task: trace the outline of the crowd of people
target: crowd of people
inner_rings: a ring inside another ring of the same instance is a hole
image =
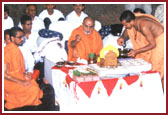
[[[103,46],[103,41],[102,37],[98,31],[101,30],[102,26],[100,22],[92,17],[87,15],[84,11],[85,5],[83,4],[73,4],[73,11],[66,16],[60,11],[55,8],[55,4],[46,4],[44,9],[37,17],[37,5],[33,4],[28,4],[26,8],[26,14],[22,16],[19,23],[17,27],[14,27],[14,23],[12,19],[9,15],[9,9],[4,5],[4,18],[2,27],[4,32],[4,92],[5,110],[29,110],[40,111],[44,110],[49,111],[58,111],[60,106],[56,106],[55,101],[55,95],[53,87],[49,83],[45,78],[44,73],[44,56],[45,56],[42,52],[47,45],[54,41],[58,48],[53,50],[51,55],[57,55],[57,61],[63,60],[83,62],[83,63],[88,64],[88,56],[90,53],[94,53],[96,58],[94,58],[96,61]],[[152,64],[152,70],[160,72],[161,79],[164,84],[164,41],[163,10],[160,15],[156,10],[156,17],[151,15],[151,10],[147,13],[140,7],[136,6],[133,10],[127,10],[123,11],[119,18],[121,23],[125,29],[122,34],[116,41],[119,46],[123,46],[126,38],[129,38],[132,44],[132,50],[128,54],[129,57],[136,58],[142,58],[148,62]],[[63,29],[58,27],[56,32],[50,29],[55,28],[55,24],[62,26],[66,25],[67,28]],[[50,37],[54,37],[49,41],[36,43],[40,38],[44,38],[48,39]],[[52,49],[48,48],[47,52],[51,52]],[[62,52],[66,55],[61,55]],[[158,9],[163,6],[162,4]]]

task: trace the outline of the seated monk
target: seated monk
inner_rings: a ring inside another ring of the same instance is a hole
[[[5,102],[6,100],[5,107],[9,110],[25,106],[36,106],[41,104],[42,103],[40,99],[43,97],[43,92],[39,87],[35,80],[31,78],[31,76],[27,74],[24,74],[25,72],[24,60],[21,52],[18,46],[21,45],[24,39],[24,34],[22,29],[15,27],[14,26],[11,30],[11,40],[12,42],[7,45],[6,46],[4,49],[4,86]]]
[[[93,53],[97,55],[95,56],[99,55],[100,51],[103,47],[103,45],[102,40],[100,35],[94,28],[95,23],[94,19],[90,17],[86,17],[83,22],[83,24],[74,30],[71,35],[68,41],[68,61],[77,61],[78,58],[88,60],[88,55],[91,53]]]

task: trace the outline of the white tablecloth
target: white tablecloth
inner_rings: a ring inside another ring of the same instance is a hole
[[[152,73],[144,74],[138,77],[135,81],[128,85],[128,83],[123,78],[119,78],[114,88],[110,94],[108,94],[110,89],[106,88],[105,83],[108,88],[109,84],[109,83],[102,82],[102,80],[96,81],[90,94],[90,96],[86,95],[86,94],[83,88],[80,87],[82,86],[74,81],[72,81],[69,83],[67,79],[66,80],[67,76],[71,76],[70,72],[64,72],[60,69],[58,69],[52,68],[52,76],[51,74],[52,79],[46,77],[52,85],[54,87],[56,100],[59,102],[61,112],[92,112],[97,113],[101,112],[110,113],[150,113],[165,113],[166,111],[166,99],[162,89],[162,83],[161,85],[160,75],[157,73]],[[84,81],[81,85],[85,86],[88,84]]]

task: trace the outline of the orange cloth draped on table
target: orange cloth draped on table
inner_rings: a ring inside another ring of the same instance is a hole
[[[28,105],[37,105],[41,104],[40,98],[42,98],[43,94],[42,90],[40,89],[38,85],[34,79],[31,80],[32,85],[28,86],[24,86],[19,84],[15,82],[14,82],[4,79],[4,86],[5,98],[6,102],[5,106],[7,109],[11,109],[21,107]],[[11,76],[21,80],[25,80],[24,77],[25,68],[24,64],[24,60],[22,54],[20,50],[14,43],[9,43],[4,49],[4,63],[8,63],[9,65],[8,74]]]
[[[136,58],[142,58],[152,64],[152,70],[155,71],[159,71],[161,74],[162,77],[164,74],[164,33],[161,34],[161,35],[156,38],[155,39],[156,43],[156,47],[153,49],[146,52],[141,53],[136,55],[135,59]],[[131,41],[133,45],[133,49],[135,49],[135,50],[143,47],[147,45],[148,43],[148,42],[144,36],[139,32],[134,29],[136,28],[131,28],[133,29],[127,29],[128,34]],[[145,18],[145,16],[153,19],[159,22],[158,19],[157,19],[151,15],[147,14],[136,14],[136,17],[140,16],[144,16]]]
[[[77,28],[72,32],[72,33],[69,39],[68,44],[68,60],[71,61],[76,61],[77,59],[77,57],[73,57],[73,54],[74,48],[71,47],[71,41],[75,40],[76,39],[75,37],[77,34],[81,36],[81,39],[77,44],[75,48],[78,54],[81,59],[85,59],[88,60],[88,55],[91,53],[95,53],[97,56],[100,52],[100,51],[103,47],[103,45],[101,37],[99,33],[95,30],[93,30],[93,31],[90,35],[86,35],[83,31],[82,26],[81,26]]]

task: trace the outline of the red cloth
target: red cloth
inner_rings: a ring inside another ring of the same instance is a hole
[[[68,85],[68,87],[73,80],[69,75],[70,74],[68,74],[70,69],[74,69],[76,67],[63,67],[59,68],[54,66],[54,67],[51,68],[54,69],[59,69],[65,73],[67,74],[65,78]]]
[[[66,77],[66,81],[69,87],[69,84],[73,81],[75,81],[68,75],[70,74],[68,74],[70,69],[74,69],[76,67],[66,67],[64,66],[60,68],[55,66],[51,68],[54,69],[59,69],[65,73],[67,74]],[[85,64],[80,64],[80,63],[78,64],[83,65]]]
[[[157,73],[157,71],[154,71],[150,70],[148,71],[143,71],[140,73],[144,73],[148,74],[153,73]]]
[[[62,71],[67,74],[68,74],[70,69],[74,69],[76,67],[62,67],[61,70]]]
[[[90,99],[90,97],[94,87],[96,86],[94,85],[98,82],[96,81],[93,81],[89,82],[80,82],[78,85],[85,93]]]
[[[52,69],[61,69],[55,66],[53,66]]]
[[[139,76],[137,75],[133,76],[130,76],[122,78],[126,81],[126,82],[129,86],[130,85],[135,82],[139,79]]]
[[[74,81],[68,74],[66,77],[66,82],[68,85],[69,86],[72,81]]]
[[[37,80],[38,76],[39,78],[40,71],[38,70],[33,70],[32,78],[35,80]]]
[[[106,79],[102,80],[102,82],[104,86],[106,89],[108,96],[110,96],[114,88],[115,87],[118,80],[118,78],[114,78],[116,79]]]
[[[76,67],[64,67],[64,66],[60,68],[58,67],[53,66],[52,69],[59,69],[65,73],[68,74],[68,73],[70,69],[74,69]]]

